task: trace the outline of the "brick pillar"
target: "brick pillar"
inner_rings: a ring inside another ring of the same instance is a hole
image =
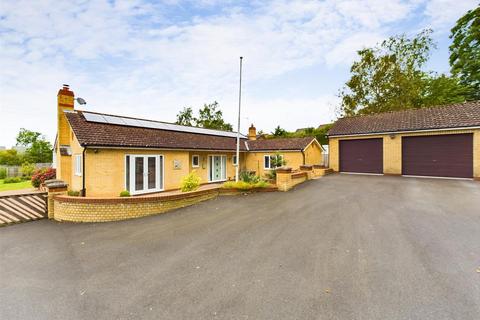
[[[54,196],[67,194],[68,186],[64,181],[53,179],[54,180],[49,180],[45,181],[45,189],[47,190],[48,196],[48,218],[53,220],[54,216]]]
[[[307,173],[307,180],[309,180],[313,178],[314,176],[313,166],[311,165],[301,165],[300,168],[301,171]]]
[[[291,179],[292,168],[288,167],[278,167],[280,168],[276,168],[276,183],[278,190],[283,191],[288,191],[292,186],[292,177]]]

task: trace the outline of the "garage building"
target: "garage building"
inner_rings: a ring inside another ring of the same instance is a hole
[[[445,106],[392,112],[370,115],[341,118],[334,124],[329,132],[329,159],[330,167],[337,172],[439,177],[472,178],[480,180],[480,101],[475,101]]]

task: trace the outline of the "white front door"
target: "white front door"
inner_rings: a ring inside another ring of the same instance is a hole
[[[136,194],[159,191],[163,191],[163,156],[151,155],[143,156],[145,155],[130,155],[129,159],[127,171],[129,174],[129,190],[131,194]]]
[[[226,156],[222,155],[211,155],[213,156],[209,156],[209,181],[211,182],[222,181],[226,180]]]

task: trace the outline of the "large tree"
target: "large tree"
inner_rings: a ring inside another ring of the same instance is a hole
[[[218,102],[216,101],[210,104],[205,104],[199,111],[199,117],[194,117],[192,108],[189,107],[185,108],[177,114],[177,119],[176,124],[206,128],[211,129],[223,130],[228,131],[232,131],[233,129],[232,125],[224,121],[223,116],[223,112],[219,108]]]
[[[470,10],[462,17],[457,21],[456,25],[452,28],[450,37],[453,41],[450,47],[450,62],[452,74],[460,78],[461,83],[472,88],[468,97],[469,100],[475,100],[480,99],[480,5],[474,9]]]
[[[424,71],[423,67],[430,57],[430,49],[436,47],[430,35],[432,30],[424,30],[413,38],[409,39],[404,35],[392,37],[384,41],[378,46],[358,51],[359,60],[354,62],[351,68],[351,77],[340,92],[341,104],[339,112],[341,116],[349,116],[357,114],[371,114],[383,112],[423,107],[465,101],[465,95],[468,90],[455,79],[442,75],[438,76],[433,73]]]
[[[20,145],[26,147],[25,160],[31,163],[50,163],[52,160],[52,145],[45,138],[41,133],[28,130],[22,128],[17,136],[17,145]]]

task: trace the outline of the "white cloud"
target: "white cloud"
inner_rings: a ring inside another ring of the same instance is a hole
[[[478,0],[461,0],[457,1],[445,0],[431,0],[426,3],[425,13],[429,20],[431,27],[438,32],[448,32],[453,26],[455,22],[469,10],[474,8],[479,5]]]
[[[262,96],[248,95],[258,82],[284,77],[288,73],[306,69],[312,66],[327,65],[331,68],[351,63],[357,49],[388,36],[390,24],[410,18],[420,3],[413,1],[388,0],[344,1],[262,1],[249,3],[248,7],[211,0],[199,2],[185,1],[148,2],[143,0],[110,2],[106,0],[44,1],[3,1],[0,10],[0,69],[0,111],[2,115],[2,132],[0,144],[12,144],[19,128],[24,127],[44,132],[53,140],[55,133],[55,93],[63,82],[69,83],[75,92],[87,100],[87,109],[122,114],[134,115],[173,121],[178,110],[187,105],[196,106],[215,100],[219,101],[229,122],[235,123],[238,74],[238,56],[245,55],[245,115],[252,121],[269,130],[278,124],[290,129],[318,124],[333,117],[333,110],[328,106],[335,100],[334,93],[311,93],[306,97],[291,97],[269,100]],[[457,17],[435,14],[439,5],[427,3],[426,9],[427,18],[446,23]],[[201,16],[195,8],[210,10],[217,7],[217,11]],[[292,116],[291,106],[303,111]],[[184,14],[190,10],[196,12],[188,16]]]

